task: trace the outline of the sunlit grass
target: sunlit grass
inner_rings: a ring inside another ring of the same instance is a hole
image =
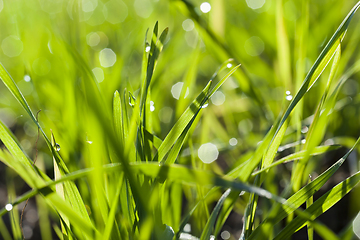
[[[358,17],[355,13],[360,4],[353,1],[330,1],[315,3],[308,1],[149,1],[104,1],[92,0],[67,2],[57,1],[20,2],[11,5],[0,0],[0,20],[2,28],[0,59],[0,77],[4,87],[0,89],[0,137],[2,144],[0,155],[4,175],[0,180],[0,190],[6,192],[6,197],[0,199],[0,236],[5,239],[191,239],[287,239],[296,234],[304,239],[355,239],[356,230],[349,227],[360,208],[358,203],[359,162],[356,155],[359,133],[359,116],[358,77],[360,72]],[[333,219],[334,223],[347,221],[347,226],[335,230],[320,218],[328,209],[336,209],[338,202],[345,199],[350,194],[347,219]],[[30,211],[38,217],[30,223]],[[27,198],[30,204],[24,208]]]

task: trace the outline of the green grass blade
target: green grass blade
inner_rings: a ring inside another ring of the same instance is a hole
[[[296,160],[302,159],[306,153],[306,151],[305,150],[295,153],[289,155],[280,159],[266,167],[261,169],[261,170],[256,171],[251,174],[253,176],[255,176],[270,169],[271,168],[281,164]],[[319,155],[330,151],[338,149],[341,146],[337,145],[331,145],[329,146],[319,146],[315,148],[311,155],[316,156],[314,155]]]
[[[121,100],[120,95],[118,91],[115,91],[113,101],[113,117],[116,134],[123,143],[124,137],[124,131],[123,127],[124,125],[123,120],[123,116]]]
[[[311,214],[312,218],[315,219],[334,205],[339,201],[357,185],[360,181],[360,171],[338,184],[317,200],[308,208],[304,212]],[[306,224],[307,220],[297,217],[286,226],[274,239],[284,239],[290,236],[299,229]],[[320,234],[322,232],[317,232]]]
[[[210,239],[210,236],[212,232],[218,215],[224,203],[224,202],[229,195],[231,191],[231,189],[229,189],[225,191],[225,192],[218,201],[212,212],[210,216],[201,235],[200,240],[206,240]]]
[[[275,135],[276,135],[294,108],[301,99],[305,94],[312,86],[316,81],[324,70],[327,65],[334,55],[335,52],[344,37],[349,24],[353,16],[360,6],[360,2],[358,2],[349,13],[340,25],[323,50],[306,76],[301,87],[293,99],[288,108],[284,114],[276,131]]]
[[[300,207],[305,201],[322,187],[339,168],[354,149],[360,141],[359,137],[354,145],[345,155],[329,168],[310,183],[298,191],[289,198],[286,202],[291,204],[294,207]],[[293,212],[292,208],[286,206],[282,206],[279,210],[279,206],[275,206],[270,212],[268,216],[253,232],[250,236],[248,240],[262,238],[265,232],[269,232],[273,225],[280,221],[288,215]]]
[[[114,200],[111,205],[110,211],[105,225],[105,229],[102,235],[102,239],[106,240],[110,238],[114,223],[116,223],[115,217],[118,206],[118,204],[120,197],[121,190],[123,183],[122,179],[120,177],[120,181],[118,181],[117,188],[115,195]],[[115,240],[115,238],[121,240],[121,237],[118,229],[114,229],[116,232],[118,234],[113,237]]]
[[[193,117],[199,110],[203,104],[204,104],[210,88],[212,81],[209,81],[209,82],[203,90],[187,109],[185,111],[169,132],[160,146],[156,155],[154,158],[155,159],[160,162],[163,161],[164,158],[173,145],[177,140]]]
[[[335,104],[335,100],[330,102],[333,104],[329,105],[328,103],[325,109],[322,108],[325,104],[331,83],[333,79],[340,59],[341,53],[341,46],[339,43],[334,54],[334,58],[333,63],[330,70],[330,73],[325,91],[316,110],[314,118],[310,126],[307,134],[305,139],[304,150],[306,150],[306,153],[303,159],[299,161],[295,168],[292,178],[293,186],[293,190],[296,191],[300,188],[303,183],[305,177],[304,172],[311,153],[314,149],[321,141],[325,133],[327,125],[329,115],[328,114],[333,108]],[[337,92],[335,92],[335,96],[337,96]],[[322,113],[320,117],[321,111]]]
[[[17,86],[14,81],[6,71],[4,67],[0,63],[0,77],[1,79],[10,91],[23,107],[28,114],[43,134],[44,138],[52,153],[61,173],[61,174],[65,174],[69,172],[64,162],[56,150],[54,145],[52,145],[50,141],[47,137],[45,133],[36,119],[34,115],[24,97]],[[84,204],[78,191],[74,183],[69,182],[65,184],[68,192],[69,199],[72,204],[82,215],[86,220],[87,218],[90,224],[90,219],[85,208]]]

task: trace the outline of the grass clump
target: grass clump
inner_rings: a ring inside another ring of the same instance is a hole
[[[341,13],[331,21],[334,29],[323,28],[322,35],[335,34],[326,38],[320,49],[313,43],[321,39],[311,25],[315,21],[310,13],[321,9],[307,1],[296,3],[279,1],[259,7],[247,1],[249,23],[239,30],[234,15],[242,3],[214,1],[210,13],[194,1],[170,1],[166,3],[151,3],[146,9],[136,0],[131,10],[129,2],[110,1],[71,2],[65,5],[43,1],[33,5],[30,19],[23,19],[21,14],[30,6],[14,6],[3,9],[5,16],[15,10],[16,26],[26,29],[20,39],[13,35],[3,39],[0,77],[6,89],[1,89],[3,99],[12,99],[4,109],[0,123],[0,138],[3,144],[0,153],[0,160],[4,165],[7,199],[0,213],[0,235],[5,239],[37,238],[48,239],[211,239],[287,239],[292,236],[313,239],[351,239],[355,234],[350,225],[360,207],[349,204],[347,225],[338,230],[318,219],[328,210],[336,208],[338,202],[345,201],[349,192],[354,200],[359,195],[356,186],[360,180],[358,160],[353,153],[357,150],[359,128],[353,121],[359,100],[353,88],[359,85],[355,80],[360,69],[356,49],[357,31],[346,41],[345,35],[360,4],[356,3],[337,29]],[[159,31],[158,21],[152,31],[146,30],[134,19],[135,14],[144,18],[154,15],[175,28]],[[260,38],[249,29],[257,21],[252,14],[263,20],[274,20],[275,24],[258,29]],[[183,16],[183,22],[170,22],[166,12]],[[33,37],[41,43],[35,52],[27,29],[33,29]],[[30,209],[38,213],[38,219],[29,225]],[[330,3],[324,3],[324,16],[334,11]],[[45,32],[37,25],[45,20],[49,30]],[[347,174],[342,166],[345,162],[353,166]],[[37,11],[47,12],[36,19],[32,14]],[[329,182],[339,175],[343,176],[330,187]],[[349,8],[348,4],[336,2],[335,6]],[[122,9],[122,18],[117,15],[114,9]],[[285,9],[292,11],[296,16],[287,16]],[[238,48],[236,41],[244,43],[245,48]],[[34,108],[43,110],[35,115]],[[273,29],[277,36],[268,35]],[[101,26],[101,31],[95,30],[95,26]],[[18,67],[20,58],[24,64]],[[155,12],[148,16],[149,9]]]

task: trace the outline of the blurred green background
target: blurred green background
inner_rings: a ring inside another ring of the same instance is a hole
[[[184,110],[203,88],[221,63],[230,58],[242,64],[241,69],[227,81],[211,99],[191,138],[198,152],[197,158],[205,162],[217,159],[213,164],[203,167],[219,173],[226,172],[242,163],[253,151],[300,86],[306,74],[325,45],[357,0],[322,0],[310,1],[306,10],[305,1],[285,0],[215,0],[211,1],[143,0],[128,1],[114,0],[105,1],[95,0],[0,0],[0,61],[16,82],[34,112],[40,110],[39,120],[49,134],[51,129],[61,147],[61,155],[72,171],[87,167],[86,157],[86,142],[96,141],[84,125],[87,117],[87,107],[82,98],[92,98],[86,95],[79,72],[81,65],[73,52],[78,52],[84,62],[92,71],[98,83],[103,97],[108,105],[103,107],[110,109],[115,89],[122,93],[125,88],[137,98],[141,81],[141,71],[145,34],[158,21],[160,30],[169,27],[169,34],[157,66],[151,86],[151,105],[152,133],[163,139]],[[346,82],[339,95],[335,113],[331,117],[323,142],[338,143],[349,148],[360,133],[359,76],[357,72]],[[37,151],[37,161],[52,176],[52,159],[44,141],[40,138],[36,147],[37,129],[8,90],[0,83],[0,118],[14,133],[29,156],[33,159]],[[297,120],[292,120],[282,145],[297,142],[303,138],[326,85],[326,78],[329,73],[326,69],[323,75],[306,96],[297,114],[301,120],[302,134],[296,135]],[[342,56],[335,82],[359,59],[360,35],[359,15],[355,15],[342,46]],[[27,190],[26,184],[9,169],[0,164],[0,206],[2,207],[11,199]],[[343,210],[345,216],[333,215],[335,232],[339,231],[359,212],[360,204],[357,200],[360,195],[358,187],[350,196]],[[36,201],[31,201],[25,213],[26,238],[39,238],[39,225],[48,223],[39,223],[37,214],[48,214],[46,210],[35,211]],[[284,165],[273,171],[264,186],[278,195],[289,180],[291,167]],[[325,157],[316,157],[307,171],[315,176],[320,173],[343,153],[343,149],[338,153],[329,154]],[[337,177],[335,184],[359,169],[356,152],[350,158],[349,165]],[[239,235],[243,208],[239,206],[230,221],[237,222],[237,228],[228,222],[228,229],[234,237]],[[185,147],[179,162],[190,165],[189,148]],[[279,154],[285,155],[292,152],[290,147]],[[84,199],[91,198],[83,186]],[[200,225],[193,230],[200,231]]]

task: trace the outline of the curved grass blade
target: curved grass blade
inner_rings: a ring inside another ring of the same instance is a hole
[[[305,155],[303,159],[299,161],[294,170],[292,177],[293,186],[293,190],[296,191],[300,188],[303,183],[304,178],[304,174],[305,168],[309,160],[311,153],[314,149],[321,141],[325,133],[326,128],[328,120],[328,114],[333,108],[335,104],[335,100],[333,101],[328,101],[332,104],[326,104],[326,108],[324,110],[323,107],[327,99],[328,94],[331,83],[333,79],[340,59],[341,53],[341,46],[339,43],[334,55],[334,59],[330,71],[330,73],[325,91],[316,110],[315,115],[305,139],[304,150],[306,150]],[[336,97],[338,92],[333,93],[333,97]],[[339,91],[339,88],[335,89]]]
[[[302,85],[290,104],[288,108],[284,114],[276,131],[274,137],[276,135],[294,108],[300,100],[316,81],[324,70],[334,55],[336,50],[343,39],[346,33],[346,31],[353,16],[360,6],[360,0],[353,8],[346,17],[340,25],[323,50],[306,76],[304,81]]]
[[[162,162],[165,156],[177,140],[193,117],[198,111],[201,107],[201,105],[205,103],[205,100],[211,85],[212,81],[209,81],[209,82],[203,90],[187,109],[185,111],[167,135],[162,143],[158,149],[158,151],[154,158],[155,159],[157,159],[157,161]]]
[[[51,186],[55,184],[53,181],[45,183],[43,179],[39,176],[33,174],[33,171],[30,171],[25,167],[15,158],[6,151],[0,150],[0,160],[13,169],[26,181],[33,190],[25,194],[12,203],[11,204],[15,206],[31,197],[37,195],[35,194],[41,193],[45,198],[50,203],[55,206],[57,210],[68,218],[71,224],[80,229],[82,229],[84,234],[89,238],[93,237],[93,232],[96,231],[92,223],[90,223],[77,212],[74,209],[71,205],[60,197]],[[0,210],[0,216],[2,216],[8,211],[4,208]],[[62,178],[61,181],[57,181],[56,183],[61,183],[65,181]],[[32,185],[35,183],[37,185]],[[30,181],[27,179],[31,179]]]
[[[230,59],[223,64],[214,74],[211,78],[207,85],[199,95],[185,111],[170,131],[159,148],[157,153],[154,159],[156,159],[156,157],[159,162],[163,162],[164,157],[179,138],[186,128],[188,130],[190,129],[189,123],[193,121],[200,110],[205,103],[221,86],[241,65],[238,65],[234,67],[215,85],[213,89],[209,90],[213,79],[217,76],[218,72],[224,69],[232,60]],[[185,132],[183,137],[185,138],[186,134]],[[180,143],[180,148],[182,145]]]
[[[45,133],[36,119],[27,102],[14,81],[10,76],[5,69],[1,63],[0,66],[0,77],[1,79],[10,91],[23,107],[30,117],[40,130],[47,144],[50,149],[55,160],[59,168],[61,174],[65,174],[70,173],[66,166],[64,162],[56,150],[54,144],[53,146]],[[82,200],[79,192],[74,183],[68,181],[65,185],[66,190],[68,193],[69,200],[75,209],[77,209],[85,219],[87,219],[90,225],[90,219],[88,215],[84,204]]]
[[[360,172],[357,173],[338,184],[317,200],[308,208],[303,212],[309,213],[312,217],[312,219],[315,219],[334,205],[339,201],[357,185],[360,181]],[[284,239],[290,236],[299,229],[306,225],[307,220],[297,217],[288,224],[274,239]],[[322,232],[317,232],[320,234]],[[323,239],[328,239],[327,237]]]
[[[306,152],[304,149],[303,151],[302,151],[292,154],[289,155],[280,159],[273,163],[268,166],[261,169],[252,173],[252,174],[250,175],[255,176],[272,168],[283,163],[286,163],[292,161],[298,160],[303,158]],[[340,148],[340,146],[338,145],[332,145],[328,146],[320,146],[315,148],[311,155],[313,155],[313,156],[322,154]]]
[[[229,189],[225,191],[225,192],[221,197],[214,208],[209,218],[201,235],[200,240],[206,240],[210,239],[210,236],[212,232],[218,215],[224,203],[224,202],[229,195],[231,191],[231,189]]]
[[[298,191],[294,194],[288,199],[287,199],[286,203],[290,203],[294,207],[300,207],[305,201],[322,187],[339,168],[354,149],[360,141],[360,137],[359,137],[352,148],[340,159],[334,164],[329,168],[310,183]],[[264,238],[263,234],[270,231],[273,225],[277,223],[293,212],[292,209],[285,205],[281,206],[275,205],[271,211],[266,219],[257,227],[249,237],[248,240],[255,239]]]

